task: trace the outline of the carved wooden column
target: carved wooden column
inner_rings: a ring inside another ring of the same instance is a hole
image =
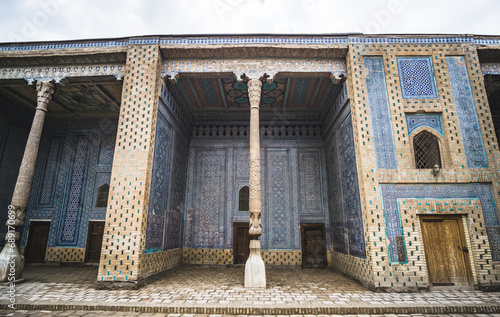
[[[245,270],[245,287],[250,288],[266,288],[266,283],[265,266],[261,256],[261,247],[258,238],[262,233],[261,220],[261,195],[260,172],[260,142],[259,119],[259,109],[262,86],[262,82],[258,79],[251,79],[247,84],[250,103],[250,141],[249,158],[250,164],[249,169],[250,173],[249,186],[249,201],[250,223],[249,233],[250,237],[250,255],[246,263]]]
[[[52,97],[54,90],[54,84],[50,82],[43,83],[38,81],[36,85],[37,93],[37,106],[25,149],[24,155],[22,160],[11,203],[9,207],[7,224],[8,228],[8,232],[5,238],[6,242],[5,246],[0,255],[0,282],[13,282],[12,277],[15,276],[15,280],[21,279],[24,265],[24,257],[20,254],[16,244],[19,239],[19,233],[17,229],[21,227],[24,223],[25,213],[28,203],[35,167],[42,132],[48,104]]]

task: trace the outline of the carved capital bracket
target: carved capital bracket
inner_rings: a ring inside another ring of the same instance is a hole
[[[50,82],[45,82],[37,81],[36,85],[37,95],[37,110],[41,110],[46,112],[48,104],[52,98],[54,91],[55,86],[54,83]]]
[[[262,81],[259,79],[250,79],[247,84],[248,89],[248,93],[250,105],[250,108],[259,108],[262,90]]]

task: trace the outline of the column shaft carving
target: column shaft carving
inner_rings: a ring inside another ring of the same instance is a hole
[[[262,83],[259,79],[251,79],[247,84],[250,103],[250,140],[249,159],[250,163],[249,170],[250,174],[249,185],[249,201],[250,223],[249,235],[252,237],[257,237],[262,234],[261,219],[261,195],[260,172],[260,143],[259,120],[259,108],[261,95]]]
[[[37,106],[21,163],[17,180],[8,213],[8,219],[6,224],[8,227],[8,232],[5,238],[6,244],[0,255],[0,282],[13,282],[12,277],[17,281],[21,280],[24,263],[24,258],[19,252],[16,243],[19,238],[19,233],[17,229],[24,224],[25,212],[27,206],[37,158],[42,131],[49,101],[50,101],[54,92],[54,84],[49,82],[37,82]]]

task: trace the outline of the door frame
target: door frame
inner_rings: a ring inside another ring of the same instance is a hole
[[[425,258],[427,269],[427,274],[430,288],[441,288],[450,289],[458,287],[465,287],[463,286],[441,286],[439,285],[433,286],[432,283],[429,270],[429,258],[425,249],[423,228],[425,219],[440,220],[438,219],[447,220],[456,220],[458,224],[458,230],[462,245],[465,245],[469,252],[463,252],[464,261],[466,270],[469,287],[474,287],[474,281],[472,271],[472,264],[468,255],[473,251],[472,246],[470,242],[466,237],[464,227],[464,217],[468,216],[464,214],[440,214],[436,215],[428,214],[420,214],[418,215],[421,228],[420,229],[420,233],[422,244],[423,254]]]
[[[302,268],[310,268],[306,266],[305,265],[304,257],[306,253],[305,250],[306,247],[304,231],[308,229],[321,229],[322,231],[322,238],[324,242],[324,244],[325,256],[323,260],[323,266],[321,267],[327,267],[328,265],[328,258],[326,242],[326,227],[324,223],[301,223],[300,226],[301,241],[302,259],[302,265],[301,263]]]
[[[233,264],[246,264],[244,263],[236,263],[237,261],[237,250],[238,252],[237,243],[237,230],[235,230],[236,228],[241,227],[245,227],[249,228],[249,226],[248,222],[233,222]],[[250,242],[250,238],[248,235],[248,242]]]
[[[91,227],[91,223],[103,223],[105,228],[105,220],[89,220],[89,223],[87,233],[87,239],[85,251],[85,257],[84,262],[87,262],[89,258],[90,255],[91,239],[92,238],[91,231],[93,224]],[[102,251],[102,243],[101,245],[101,253]],[[103,235],[104,237],[104,232]]]
[[[49,229],[47,239],[47,243],[45,246],[45,252],[44,257],[42,263],[46,261],[46,255],[48,242],[50,235],[51,220],[49,219],[30,219],[29,224],[28,230],[26,238],[26,244],[23,250],[23,255],[26,259],[25,253],[28,248],[30,241],[30,234],[32,229],[32,225],[34,222],[37,223],[48,223],[49,225]]]

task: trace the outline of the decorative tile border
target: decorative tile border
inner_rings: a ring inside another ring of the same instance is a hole
[[[500,75],[500,63],[482,63],[481,66],[481,70],[484,75],[488,74],[499,75]]]
[[[109,40],[85,42],[57,43],[42,44],[38,43],[1,46],[0,51],[22,51],[45,50],[68,49],[109,48],[116,48],[134,45],[141,45],[182,46],[217,45],[250,45],[259,44],[274,45],[278,44],[287,45],[312,45],[367,44],[435,44],[473,43],[477,45],[500,45],[500,39],[496,38],[480,38],[456,36],[424,37],[377,37],[351,36],[347,35],[343,36],[330,35],[322,35],[306,37],[290,37],[270,36],[265,37],[245,36],[219,37],[215,36],[181,37],[169,38],[165,37],[143,38],[133,38],[110,41]]]
[[[141,268],[143,277],[147,277],[152,275],[166,270],[177,266],[182,264],[182,258],[183,250],[179,248],[165,251],[145,254],[140,255]]]
[[[182,263],[189,264],[201,264],[224,265],[228,265],[233,264],[233,249],[217,249],[195,248],[184,248],[182,255]]]
[[[388,245],[389,257],[391,263],[395,263],[407,262],[406,250],[397,247],[404,242],[400,208],[396,200],[400,198],[445,199],[480,199],[482,207],[482,211],[486,227],[487,234],[490,241],[491,252],[493,261],[500,261],[500,250],[498,242],[500,238],[494,229],[499,227],[499,221],[490,184],[482,183],[476,183],[474,184],[438,185],[395,185],[387,184],[381,185],[381,190],[387,237],[389,241]]]
[[[406,119],[408,130],[408,135],[410,135],[417,129],[424,126],[432,129],[444,136],[442,122],[440,113],[427,113],[423,114],[406,114]]]
[[[476,109],[474,98],[472,92],[465,60],[463,56],[450,56],[446,58],[454,104],[462,138],[467,165],[468,168],[488,168],[488,164],[485,151]]]
[[[85,254],[86,248],[58,247],[47,247],[45,258],[45,262],[84,262],[85,258]]]
[[[382,57],[363,57],[366,77],[366,83],[371,121],[373,132],[373,139],[375,146],[375,152],[377,168],[382,169],[396,169],[398,165],[396,158],[396,151],[390,111],[389,106],[383,60]]]
[[[302,266],[302,250],[261,250],[261,254],[264,261],[266,265],[273,265],[280,266],[284,265],[291,266]]]

